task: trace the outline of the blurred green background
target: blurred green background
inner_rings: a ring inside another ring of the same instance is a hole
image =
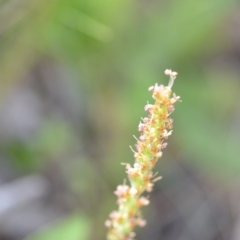
[[[106,229],[104,223],[110,211],[116,209],[116,199],[113,192],[126,176],[121,162],[133,162],[133,157],[128,145],[134,145],[133,133],[138,136],[137,127],[141,117],[145,117],[144,106],[147,101],[151,102],[151,95],[146,89],[156,83],[167,84],[168,80],[163,72],[167,67],[179,73],[173,89],[182,98],[182,102],[177,104],[174,114],[174,130],[163,156],[156,169],[163,177],[150,196],[151,204],[143,211],[149,225],[137,231],[137,240],[240,240],[240,205],[238,200],[240,196],[240,107],[239,103],[240,71],[240,3],[236,0],[168,0],[141,0],[137,1],[115,0],[0,0],[0,176],[0,240],[105,240]]]

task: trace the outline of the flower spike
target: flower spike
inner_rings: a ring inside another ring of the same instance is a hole
[[[171,88],[178,73],[168,69],[164,71],[166,75],[170,76],[168,87],[156,84],[149,88],[155,101],[154,105],[147,103],[144,110],[148,113],[148,117],[141,118],[142,122],[139,123],[138,128],[140,135],[139,139],[134,136],[137,142],[136,147],[136,151],[131,147],[130,147],[134,154],[135,162],[132,167],[129,163],[124,163],[128,177],[129,183],[124,182],[123,185],[119,185],[114,193],[117,197],[118,210],[110,213],[109,218],[105,223],[105,224],[108,229],[107,240],[133,240],[135,237],[134,228],[138,226],[142,227],[146,225],[146,221],[142,218],[141,207],[149,204],[149,199],[142,195],[146,192],[151,192],[155,182],[161,179],[161,176],[157,177],[152,171],[159,158],[162,156],[162,151],[167,145],[166,141],[172,132],[173,121],[169,116],[174,110],[174,106],[175,102],[179,101],[180,97],[172,93]]]

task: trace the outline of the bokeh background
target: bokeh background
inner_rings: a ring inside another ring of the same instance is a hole
[[[167,84],[168,80],[164,73],[165,68],[171,68],[179,73],[173,89],[182,98],[182,102],[177,104],[174,114],[174,130],[163,156],[156,169],[163,177],[150,195],[151,205],[143,210],[148,223],[145,228],[137,230],[137,240],[240,240],[240,69],[240,2],[236,0],[138,0],[0,0],[0,240],[104,240],[106,232],[104,224],[110,211],[116,209],[116,199],[113,192],[126,176],[121,162],[133,162],[133,155],[128,146],[136,143],[132,135],[138,136],[137,127],[141,117],[145,117],[144,106],[147,101],[151,102],[151,94],[146,90],[154,83]]]

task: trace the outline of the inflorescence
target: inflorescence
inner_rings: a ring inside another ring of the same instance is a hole
[[[143,118],[138,127],[140,134],[139,140],[135,137],[137,141],[136,147],[136,151],[131,148],[134,153],[135,161],[132,167],[129,163],[124,163],[128,177],[129,183],[128,185],[125,181],[121,186],[120,184],[114,192],[117,197],[118,210],[110,213],[109,218],[105,223],[108,228],[107,240],[133,240],[135,236],[134,228],[137,226],[143,227],[146,223],[141,214],[141,207],[149,204],[149,198],[142,195],[145,192],[151,192],[155,182],[161,178],[153,174],[152,170],[158,160],[162,155],[162,151],[167,145],[166,141],[171,134],[173,121],[169,116],[174,110],[174,104],[181,98],[175,95],[171,90],[177,73],[167,69],[164,73],[170,77],[169,84],[166,86],[156,84],[149,88],[156,103],[152,104],[146,104],[145,109],[148,113],[148,117]]]

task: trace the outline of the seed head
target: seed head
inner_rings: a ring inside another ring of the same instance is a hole
[[[135,226],[139,226],[142,227],[146,225],[146,221],[141,216],[141,207],[145,206],[149,204],[149,199],[143,196],[144,192],[151,192],[155,182],[161,179],[161,177],[157,177],[152,171],[157,161],[162,155],[162,151],[167,145],[166,141],[172,133],[173,120],[169,116],[174,110],[174,104],[181,98],[172,93],[171,89],[175,80],[177,73],[167,68],[164,73],[170,77],[168,86],[158,85],[157,83],[149,88],[155,101],[154,105],[147,103],[144,109],[148,112],[148,117],[142,118],[142,122],[139,123],[138,128],[141,137],[136,138],[136,151],[131,147],[130,147],[134,154],[135,162],[132,167],[130,164],[124,164],[126,168],[126,172],[128,176],[129,185],[125,183],[118,186],[114,193],[118,198],[117,202],[119,206],[118,210],[111,213],[108,220],[104,223],[108,228],[107,240],[133,240],[135,234],[133,231]]]

